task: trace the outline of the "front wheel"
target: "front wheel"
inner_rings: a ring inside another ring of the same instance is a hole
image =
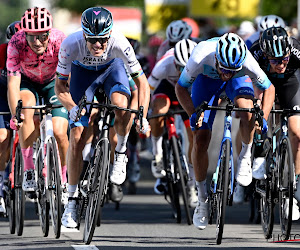
[[[59,167],[60,169],[59,157],[57,149],[57,146],[55,138],[51,137],[47,143],[47,156],[48,186],[49,196],[50,210],[53,230],[56,238],[60,238],[61,228],[61,187],[60,172]]]
[[[100,211],[104,201],[107,189],[108,181],[109,157],[110,152],[109,148],[109,144],[108,140],[104,139],[100,140],[96,146],[94,156],[93,163],[89,170],[88,183],[88,204],[86,210],[84,231],[83,234],[83,240],[86,244],[90,244],[93,236],[96,225],[101,223],[101,213]]]
[[[13,234],[15,233],[15,223],[16,225],[15,218],[15,206],[14,193],[14,189],[12,188],[12,184],[10,180],[8,182],[8,191],[6,195],[6,205],[9,222],[9,225],[10,233]],[[9,172],[10,174],[11,172],[11,165],[10,163]]]
[[[226,205],[228,200],[229,180],[229,164],[231,148],[230,140],[228,139],[223,143],[222,148],[221,159],[218,173],[217,188],[216,202],[217,204],[216,233],[216,243],[221,245],[222,239],[225,220],[225,215]]]
[[[291,230],[292,222],[293,201],[294,193],[294,173],[293,158],[290,141],[286,138],[282,140],[280,145],[279,166],[278,170],[279,194],[279,206],[280,222],[282,235],[284,235],[284,239],[288,241]]]
[[[16,149],[15,156],[14,178],[14,188],[15,194],[14,192],[15,204],[15,211],[17,235],[21,236],[23,232],[24,223],[25,209],[25,193],[22,188],[23,172],[23,159],[22,157],[20,145],[18,145]]]

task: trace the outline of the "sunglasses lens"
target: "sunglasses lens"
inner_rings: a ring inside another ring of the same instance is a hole
[[[103,44],[107,42],[109,38],[108,37],[102,38],[92,38],[89,37],[85,39],[92,44],[96,44],[94,43],[99,42],[101,44]]]
[[[48,31],[47,33],[40,35],[30,35],[26,34],[27,41],[30,42],[35,42],[37,40],[41,41],[39,42],[44,42],[48,39],[49,33]]]

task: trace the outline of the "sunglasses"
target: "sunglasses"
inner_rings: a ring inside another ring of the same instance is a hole
[[[28,35],[26,32],[26,38],[28,42],[35,42],[37,40],[41,41],[39,42],[44,42],[48,39],[49,35],[49,30],[48,32],[40,35]]]
[[[179,65],[175,63],[175,68],[176,66],[177,71],[182,72],[184,70],[184,66]]]
[[[235,69],[229,69],[225,67],[218,61],[218,66],[220,70],[223,74],[235,74],[242,69],[240,68],[242,67]]]
[[[96,44],[94,43],[99,42],[100,44],[104,44],[105,43],[109,40],[110,36],[108,37],[102,37],[90,36],[92,37],[88,36],[85,36],[86,40],[87,41],[92,44]]]
[[[284,63],[287,63],[289,61],[290,57],[290,55],[283,58],[275,59],[269,59],[269,62],[272,64],[276,65]]]

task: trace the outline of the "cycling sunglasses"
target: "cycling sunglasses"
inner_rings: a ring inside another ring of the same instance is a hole
[[[289,60],[290,59],[290,55],[282,58],[274,59],[268,59],[270,63],[276,65],[284,63],[287,63]]]
[[[110,36],[106,37],[89,36],[85,36],[86,40],[87,41],[92,44],[96,44],[94,43],[99,42],[100,44],[104,44],[105,43],[109,40]]]
[[[48,40],[49,35],[49,31],[45,33],[40,35],[28,35],[26,32],[26,38],[28,42],[36,42],[34,41],[39,40],[41,42],[46,42],[44,41]]]
[[[177,71],[182,72],[183,72],[184,68],[184,66],[179,65],[175,63],[175,68],[176,66]]]
[[[235,69],[229,68],[231,69],[224,67],[218,60],[218,66],[220,70],[223,74],[235,74],[239,71],[240,71],[242,67]]]

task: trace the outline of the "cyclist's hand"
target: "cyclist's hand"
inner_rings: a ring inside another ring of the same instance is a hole
[[[196,121],[197,117],[197,113],[196,112],[192,114],[190,118],[190,125],[191,129],[200,128],[202,125],[203,120],[204,116],[204,112],[201,113],[201,116],[200,116],[198,121]]]
[[[69,117],[72,121],[77,122],[80,118],[82,116],[86,113],[86,109],[84,108],[83,108],[81,113],[78,119],[78,115],[79,107],[77,105],[75,106],[71,109],[69,113]]]
[[[140,122],[138,118],[136,121],[136,129],[138,133],[141,133],[146,135],[149,134],[151,129],[150,130],[150,126],[149,123],[147,119],[143,117],[143,125],[142,129],[140,126]]]
[[[10,128],[17,131],[22,127],[23,123],[24,122],[18,123],[17,117],[16,119],[16,116],[13,116],[10,121]],[[21,114],[20,117],[22,121],[24,120],[24,114]]]

